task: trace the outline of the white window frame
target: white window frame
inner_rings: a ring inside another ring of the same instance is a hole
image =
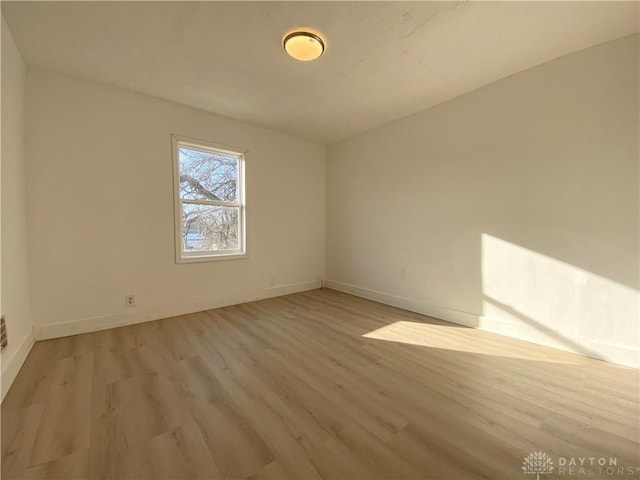
[[[246,243],[246,212],[245,189],[245,166],[247,150],[223,145],[215,143],[173,134],[172,140],[174,199],[175,239],[175,263],[187,263],[248,258]],[[198,200],[183,200],[180,196],[180,174],[179,151],[181,147],[219,154],[232,156],[238,158],[238,200],[234,202],[228,201]],[[192,252],[183,252],[183,234],[182,227],[183,203],[209,205],[230,206],[239,207],[239,229],[238,236],[239,248],[232,250],[216,250]]]

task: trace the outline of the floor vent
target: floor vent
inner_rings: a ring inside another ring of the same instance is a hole
[[[8,342],[7,338],[7,334],[5,318],[3,315],[1,318],[0,316],[0,348],[3,349],[7,346]]]

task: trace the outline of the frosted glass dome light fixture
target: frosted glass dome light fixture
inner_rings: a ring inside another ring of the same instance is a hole
[[[319,35],[305,30],[299,30],[286,35],[283,40],[283,46],[286,52],[292,57],[301,61],[310,61],[318,58],[323,54],[325,47],[325,43]]]

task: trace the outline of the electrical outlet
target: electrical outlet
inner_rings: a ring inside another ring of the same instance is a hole
[[[135,307],[135,295],[126,295],[125,298],[125,307]]]

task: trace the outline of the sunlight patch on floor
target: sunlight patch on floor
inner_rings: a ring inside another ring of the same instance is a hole
[[[474,354],[558,363],[571,364],[582,364],[590,359],[569,353],[555,350],[550,352],[547,348],[528,344],[517,340],[470,328],[451,327],[419,322],[397,321],[390,324],[362,335],[363,337],[373,339],[444,350],[456,351]]]

